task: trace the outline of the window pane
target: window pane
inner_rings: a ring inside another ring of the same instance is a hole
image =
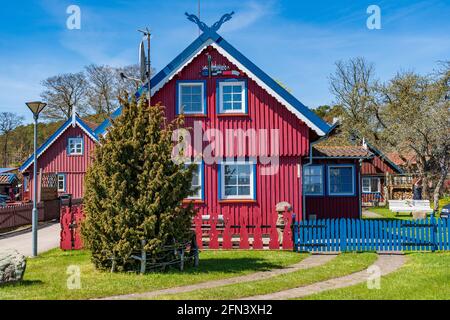
[[[239,193],[239,195],[244,196],[249,196],[250,194],[250,186],[242,186],[241,188],[241,185],[238,189]]]
[[[239,185],[250,185],[250,176],[246,175],[241,175],[240,173],[238,181]]]
[[[194,95],[201,95],[201,85],[193,85],[191,88],[191,93]]]
[[[223,106],[224,110],[232,110],[232,104],[230,103],[224,103]]]
[[[241,110],[242,108],[242,104],[240,103],[233,103],[233,110]]]
[[[238,85],[240,86],[233,86],[233,93],[242,93],[242,86]]]
[[[379,187],[379,180],[376,178],[372,178],[371,181],[371,191],[374,192],[378,192],[380,191],[378,187]]]
[[[232,95],[230,94],[223,94],[223,101],[226,102],[231,102],[232,100]]]
[[[225,86],[227,85],[223,86],[223,93],[231,93],[232,91],[232,87],[230,86]]]
[[[225,185],[236,185],[237,183],[237,176],[235,175],[226,175],[225,178]]]
[[[323,167],[321,166],[309,166],[304,168],[303,182],[304,186],[304,190],[306,194],[316,194],[318,195],[323,194]]]
[[[225,194],[226,196],[230,196],[237,195],[237,187],[233,186],[229,186],[225,187]]]
[[[353,183],[352,168],[348,167],[330,168],[330,192],[335,193],[353,193]]]
[[[182,95],[186,95],[191,94],[191,86],[186,85],[182,85],[181,88],[181,93]]]
[[[235,165],[225,165],[225,174],[229,175],[230,174],[237,174],[237,166]]]

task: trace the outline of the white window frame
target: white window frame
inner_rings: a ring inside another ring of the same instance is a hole
[[[247,82],[238,80],[236,81],[219,81],[219,113],[221,114],[225,114],[229,113],[232,114],[239,113],[246,114],[247,110],[246,111],[247,100],[246,87],[246,83]],[[224,110],[223,106],[224,103],[223,98],[223,88],[226,86],[241,86],[242,90],[241,97],[241,109]]]
[[[60,192],[66,192],[66,175],[64,174],[57,174],[57,191]],[[64,183],[63,184],[63,188],[61,190],[59,187],[60,182]],[[60,179],[60,178],[62,178],[61,182]]]
[[[188,196],[187,199],[192,200],[202,200],[203,198],[203,187],[204,189],[203,180],[204,182],[203,175],[203,170],[202,165],[203,167],[203,162],[186,162],[185,165],[188,166],[192,164],[196,164],[197,166],[198,173],[199,179],[199,191],[198,189],[199,194],[197,195]]]
[[[84,146],[83,139],[82,137],[71,137],[73,138],[68,138],[68,148],[67,146],[68,151],[68,155],[72,156],[73,155],[83,155],[83,151]],[[71,149],[71,141],[75,141],[74,140],[80,141],[75,143],[74,142],[75,148],[75,152],[72,152]],[[79,144],[81,145],[80,150],[82,151],[78,152],[76,150],[78,149],[77,146]]]
[[[312,165],[308,166],[305,166],[303,169],[303,191],[305,195],[310,196],[323,196],[324,194],[325,187],[324,180],[324,166],[322,165]],[[311,193],[307,192],[305,186],[306,186],[305,179],[306,176],[305,171],[307,168],[311,168],[314,167],[320,168],[321,184],[321,188],[320,192],[316,193]]]
[[[381,179],[378,177],[363,177],[362,180],[362,192],[365,193],[380,193],[381,191]],[[376,191],[372,190],[372,180],[375,179],[378,181],[377,184],[377,189]],[[368,180],[369,182],[369,188],[364,188],[364,180]]]
[[[255,162],[252,160],[244,161],[246,160],[240,160],[234,161],[224,161],[220,163],[221,168],[220,173],[221,192],[220,197],[221,200],[255,200],[256,185],[255,184]],[[229,196],[225,195],[225,165],[250,165],[250,195],[231,195]]]
[[[202,82],[188,82],[183,81],[178,83],[178,113],[181,114],[205,114],[205,84],[202,80]],[[201,88],[201,111],[185,111],[182,104],[182,87],[186,87],[187,86],[200,86]]]
[[[327,179],[328,195],[333,196],[354,196],[356,195],[355,176],[355,166],[353,165],[331,165],[327,166]],[[351,193],[347,192],[332,192],[331,189],[331,181],[330,170],[335,168],[351,168],[352,176],[352,191]]]

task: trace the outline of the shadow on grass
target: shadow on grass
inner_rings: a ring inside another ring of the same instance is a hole
[[[266,271],[274,269],[279,269],[285,267],[284,265],[270,262],[266,260],[257,258],[249,258],[244,257],[240,258],[210,258],[203,260],[200,257],[199,266],[196,268],[190,264],[186,266],[185,270],[182,272],[172,267],[168,272],[173,273],[185,273],[200,274],[216,272],[229,273],[231,274],[236,273],[248,271],[255,272],[262,271]]]
[[[23,281],[18,281],[1,284],[0,285],[0,290],[1,288],[20,287],[26,287],[36,285],[43,284],[43,281],[39,280],[21,280]]]

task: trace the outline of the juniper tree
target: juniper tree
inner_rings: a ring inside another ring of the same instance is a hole
[[[183,118],[178,118],[167,124],[164,113],[164,107],[158,105],[149,107],[147,102],[142,98],[138,105],[135,100],[128,102],[124,98],[122,114],[114,120],[106,136],[101,139],[99,146],[95,150],[93,162],[86,174],[84,203],[86,218],[82,226],[82,234],[85,246],[91,250],[93,264],[100,269],[111,269],[113,259],[117,271],[129,270],[134,267],[130,257],[131,253],[141,250],[141,240],[146,241],[145,249],[155,257],[159,256],[162,246],[189,241],[192,237],[191,229],[191,220],[195,213],[192,206],[183,204],[182,200],[191,195],[191,181],[195,165],[187,166],[172,161],[172,132],[183,125]]]

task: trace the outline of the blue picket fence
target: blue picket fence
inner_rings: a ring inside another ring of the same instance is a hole
[[[432,217],[424,219],[417,220],[347,219],[331,219],[302,221],[293,223],[293,231],[294,251],[321,252],[356,251],[384,251],[388,252],[409,251],[425,251],[450,250],[449,225],[449,220]]]

